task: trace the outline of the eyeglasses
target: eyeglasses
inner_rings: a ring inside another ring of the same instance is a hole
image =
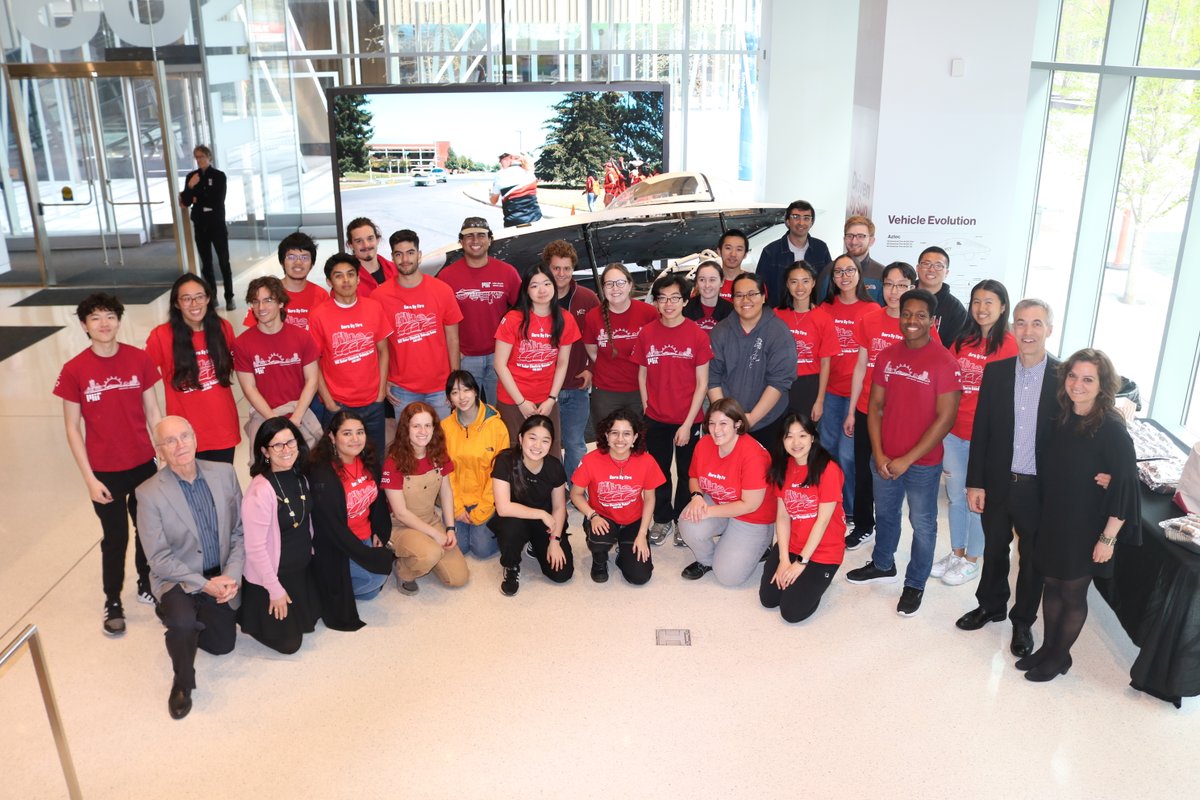
[[[732,296],[733,300],[738,301],[749,299],[752,300],[762,296],[762,292],[756,290],[751,292],[739,293],[734,293]]]
[[[791,221],[806,221],[810,222],[813,221],[813,216],[810,214],[802,214],[792,213],[787,216],[787,219]]]
[[[273,297],[265,297],[267,298],[256,299],[251,301],[251,305],[260,306],[268,306],[277,304],[279,302]]]
[[[947,265],[941,262],[937,262],[925,260],[918,262],[918,267],[922,269],[942,271],[948,268]]]
[[[292,263],[306,263],[311,262],[312,258],[310,254],[305,253],[303,254],[289,254],[285,256],[285,262]]]
[[[620,430],[611,430],[605,435],[610,439],[628,439],[632,438],[636,435],[634,431]]]
[[[885,281],[882,285],[885,290],[907,290],[911,288],[912,284],[907,282],[901,283],[897,283]]]
[[[835,277],[843,277],[855,275],[858,271],[854,266],[850,268],[834,269],[832,273]]]
[[[281,454],[288,450],[296,449],[298,445],[297,439],[293,438],[284,442],[272,443],[266,446],[276,454]]]
[[[854,234],[846,233],[843,238],[848,241],[856,241],[854,242],[864,241],[869,238],[869,235],[860,233]]]
[[[616,289],[624,288],[629,285],[629,281],[625,279],[617,279],[603,282],[603,287],[607,289],[611,288]]]
[[[674,305],[683,302],[684,298],[680,295],[673,295],[671,296],[658,296],[656,299],[657,302],[669,305]]]
[[[183,305],[192,305],[205,303],[208,299],[208,295],[205,292],[200,294],[186,295],[182,295],[178,297],[179,303]]]

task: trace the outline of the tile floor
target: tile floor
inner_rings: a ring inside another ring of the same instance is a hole
[[[0,290],[0,324],[64,324],[68,328],[0,364],[0,495],[0,643],[8,643],[28,622],[39,625],[84,797],[412,797],[417,798],[586,797],[713,798],[778,796],[857,797],[1119,798],[1182,794],[1193,785],[1200,702],[1186,699],[1182,711],[1128,688],[1128,670],[1136,651],[1101,598],[1095,595],[1071,673],[1049,684],[1031,685],[1012,667],[1006,623],[964,634],[952,622],[973,605],[973,584],[953,588],[931,581],[919,616],[905,620],[894,612],[899,585],[852,587],[839,575],[812,621],[792,627],[758,605],[755,584],[726,590],[709,578],[690,584],[677,575],[691,557],[669,545],[655,549],[656,577],[644,588],[590,582],[588,555],[576,559],[576,577],[566,586],[551,585],[527,562],[519,595],[502,597],[498,562],[470,560],[472,580],[461,590],[446,590],[427,577],[414,598],[392,589],[362,608],[368,627],[353,634],[318,629],[294,657],[282,657],[243,636],[229,657],[199,656],[194,710],[182,723],[170,720],[165,705],[171,677],[158,622],[126,585],[127,635],[111,641],[101,633],[99,528],[66,447],[58,401],[48,394],[62,362],[86,345],[69,308],[10,308],[27,290]],[[0,674],[0,798],[67,796],[29,657]],[[153,305],[128,308],[122,339],[138,345],[165,315],[165,297]],[[690,628],[691,647],[655,647],[656,628]],[[240,289],[254,275],[279,269],[272,257],[240,275]],[[859,567],[870,555],[867,549],[848,554],[847,568]]]

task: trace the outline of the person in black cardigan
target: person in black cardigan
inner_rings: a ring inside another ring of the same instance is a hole
[[[381,471],[379,459],[366,435],[362,419],[355,411],[343,410],[332,416],[324,436],[313,451],[309,472],[309,480],[314,496],[314,565],[322,602],[322,618],[327,628],[354,632],[365,625],[358,615],[357,600],[374,598],[392,571],[395,555],[387,546],[391,533],[391,519],[384,493],[380,489]]]

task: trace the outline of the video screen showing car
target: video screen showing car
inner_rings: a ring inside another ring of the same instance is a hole
[[[345,87],[328,90],[335,198],[339,232],[352,219],[365,216],[375,222],[385,238],[396,229],[415,229],[426,252],[455,242],[465,217],[485,217],[494,232],[603,209],[606,203],[635,183],[666,171],[668,86],[660,83],[615,83],[611,84],[556,84]],[[593,194],[587,194],[588,174],[593,177]]]

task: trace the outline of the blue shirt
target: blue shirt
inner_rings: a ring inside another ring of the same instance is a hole
[[[190,483],[171,470],[180,486],[197,527],[203,556],[204,572],[221,567],[217,516],[214,499],[198,465],[196,478]]]
[[[1045,354],[1041,361],[1032,367],[1025,368],[1018,356],[1016,360],[1013,403],[1014,419],[1014,435],[1011,471],[1018,474],[1029,475],[1037,475],[1036,454],[1036,440],[1038,413],[1042,388],[1048,360]]]

